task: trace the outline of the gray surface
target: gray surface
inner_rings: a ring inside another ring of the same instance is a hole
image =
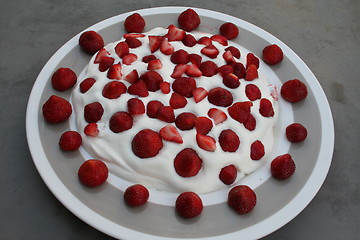
[[[1,142],[0,181],[2,185],[0,189],[0,239],[111,239],[81,221],[58,202],[42,181],[33,164],[27,145],[25,134],[25,118],[26,104],[33,84],[42,67],[55,51],[76,34],[96,22],[121,13],[142,8],[170,5],[183,5],[185,1],[108,1],[100,3],[96,1],[10,1],[1,2],[0,19],[0,49],[2,60],[0,64],[1,124]],[[352,239],[358,235],[358,221],[360,220],[359,165],[358,157],[360,153],[358,146],[360,131],[359,121],[360,113],[359,104],[360,98],[357,92],[359,87],[360,37],[359,33],[360,7],[359,1],[248,1],[234,1],[219,2],[221,1],[206,1],[206,8],[223,12],[250,22],[268,31],[283,41],[299,55],[314,72],[328,97],[334,115],[336,138],[333,162],[325,183],[309,206],[292,221],[282,228],[264,239]],[[202,8],[205,1],[186,1],[187,5]]]

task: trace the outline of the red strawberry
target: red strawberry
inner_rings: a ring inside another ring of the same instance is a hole
[[[81,34],[79,40],[79,44],[82,49],[88,53],[93,54],[94,54],[98,51],[104,47],[104,42],[102,37],[97,32],[93,31],[88,31]]]
[[[235,24],[228,22],[221,25],[219,31],[220,29],[220,34],[229,40],[233,39],[237,37],[239,33],[239,29],[238,28]]]
[[[211,77],[218,73],[218,67],[214,62],[210,61],[204,61],[206,62],[202,62],[199,67],[199,70],[202,72],[203,76],[210,77]]]
[[[168,28],[168,40],[169,42],[174,41],[179,41],[183,40],[186,34],[184,30],[180,29],[173,25],[170,25]]]
[[[81,82],[79,86],[81,94],[82,93],[86,93],[93,85],[96,81],[94,78],[87,78],[85,79]]]
[[[270,65],[274,65],[277,64],[283,60],[283,53],[281,49],[278,45],[274,44],[273,44],[265,47],[262,52],[262,58],[266,63]]]
[[[246,70],[243,64],[238,62],[234,62],[230,64],[233,68],[233,72],[239,79],[244,78],[245,78],[246,74]]]
[[[129,54],[129,48],[128,44],[124,41],[120,42],[115,46],[115,51],[117,55],[121,58],[126,55]]]
[[[101,61],[100,59],[99,68],[98,66],[99,70],[99,71],[104,72],[107,70],[112,66],[114,62],[114,58],[105,56],[106,57],[102,57]]]
[[[148,116],[148,117],[153,118],[157,118],[158,111],[164,106],[162,103],[156,100],[155,100],[148,102],[146,109],[146,112]]]
[[[173,91],[188,98],[193,96],[193,91],[196,87],[196,82],[193,78],[183,77],[179,77],[181,78],[176,78],[172,85],[172,87]]]
[[[168,55],[170,55],[174,53],[174,47],[165,39],[164,38],[160,46],[160,50],[163,54]]]
[[[163,143],[159,133],[149,129],[145,129],[140,131],[134,136],[134,137],[131,144],[132,144],[132,150],[134,154],[140,158],[148,158],[156,156],[159,153],[163,146]]]
[[[143,62],[146,63],[150,62],[152,60],[157,59],[155,55],[146,55],[148,56],[144,56],[142,59]]]
[[[131,32],[138,33],[142,32],[144,29],[146,24],[144,18],[138,13],[133,13],[133,14],[127,17],[124,22],[124,26],[127,32]]]
[[[305,140],[307,136],[307,129],[302,125],[298,123],[295,123],[291,124],[286,127],[286,135],[287,139],[291,142],[301,142]]]
[[[95,58],[94,63],[100,63],[101,59],[104,57],[106,57],[110,55],[110,54],[106,49],[102,48],[97,54]]]
[[[228,204],[233,210],[239,214],[246,214],[253,210],[256,204],[257,200],[255,192],[249,187],[245,185],[239,185],[234,187],[229,191],[228,196]]]
[[[97,124],[95,123],[90,123],[86,125],[84,129],[84,134],[91,137],[97,137],[99,135],[99,131],[97,127]]]
[[[231,107],[228,108],[229,115],[235,120],[241,123],[244,123],[248,118],[250,114],[250,108],[251,108],[253,104],[249,101],[244,101],[246,102],[238,102],[234,103]]]
[[[195,119],[197,118],[195,114],[188,112],[183,112],[176,117],[175,121],[175,125],[181,130],[186,131],[184,130],[189,130],[193,129],[195,124],[194,123]]]
[[[129,48],[137,48],[141,46],[142,44],[142,42],[138,39],[134,37],[129,37],[125,39],[125,42],[128,44]]]
[[[110,67],[107,73],[107,77],[110,79],[112,79],[121,80],[122,76],[122,71],[121,73],[122,67],[120,63],[116,64],[115,64]]]
[[[256,126],[256,120],[252,114],[250,114],[248,118],[247,118],[243,124],[244,124],[244,127],[250,131],[251,131],[255,130]]]
[[[233,103],[233,99],[232,95],[229,91],[225,89],[220,87],[216,87],[216,88],[211,89],[208,94],[208,101],[213,104],[217,106],[220,106],[225,107],[229,106]]]
[[[253,84],[248,84],[247,86],[246,84],[245,91],[246,95],[250,101],[254,101],[261,98],[261,92],[257,86]]]
[[[210,136],[208,136],[200,134],[196,134],[196,139],[198,146],[202,149],[206,151],[214,152],[216,148],[216,143],[215,139]]]
[[[259,110],[260,114],[264,117],[273,117],[274,115],[274,111],[272,105],[272,104],[268,99],[264,98],[260,100],[260,105]]]
[[[193,93],[193,96],[196,103],[197,103],[203,100],[208,94],[208,93],[204,88],[200,87],[199,88],[195,88],[192,93]]]
[[[230,73],[234,73],[234,68],[230,65],[224,65],[218,68],[218,73],[223,77],[224,77]]]
[[[189,54],[184,50],[181,49],[176,51],[171,55],[170,59],[172,63],[177,64],[185,64],[189,62]]]
[[[199,69],[195,64],[191,64],[187,65],[186,71],[186,75],[190,77],[198,77],[202,76],[202,72]]]
[[[130,65],[137,60],[137,55],[132,53],[130,53],[128,54],[124,56],[123,55],[122,63],[126,65]]]
[[[77,81],[77,77],[75,73],[69,68],[59,68],[54,72],[52,76],[51,81],[53,88],[59,91],[64,91],[72,87],[76,84]]]
[[[133,117],[128,113],[123,111],[121,112],[117,112],[111,116],[109,123],[110,130],[114,132],[115,133],[117,133],[125,131],[131,129],[133,125]]]
[[[240,82],[238,77],[234,74],[232,73],[230,73],[224,77],[223,80],[223,84],[229,88],[234,89],[238,88],[240,86]]]
[[[154,71],[148,71],[146,72],[140,76],[140,80],[141,78],[145,83],[148,90],[154,92],[160,89],[160,83],[163,82],[163,78],[162,77],[158,72]]]
[[[205,135],[209,133],[213,126],[213,124],[211,120],[209,118],[205,117],[197,117],[194,121],[194,125],[197,133],[200,134]]]
[[[146,203],[147,203],[149,196],[149,192],[147,188],[142,185],[138,184],[137,184],[130,186],[125,190],[124,195],[124,200],[126,204],[132,207],[138,207],[143,205]]]
[[[202,160],[194,150],[190,148],[185,148],[177,154],[174,160],[174,167],[176,172],[179,176],[186,177],[192,177],[198,174],[202,166]]]
[[[192,218],[196,217],[201,214],[201,213],[203,209],[203,204],[201,199],[196,193],[192,192],[183,192],[177,197],[175,205],[175,208],[178,215],[184,218]]]
[[[228,41],[227,40],[224,36],[217,34],[212,36],[209,38],[213,41],[215,41],[219,43],[224,46],[227,46],[228,45]]]
[[[186,34],[186,35],[182,41],[184,45],[188,47],[192,47],[196,45],[197,43],[197,41],[194,36],[190,34]]]
[[[296,167],[295,163],[290,154],[286,154],[276,157],[271,163],[271,167],[270,165],[272,176],[278,179],[283,180],[288,178],[294,174]]]
[[[125,80],[132,84],[136,82],[139,78],[139,76],[137,70],[133,69],[135,70],[133,70],[128,74],[124,77],[124,81]]]
[[[171,75],[172,78],[177,78],[182,77],[182,76],[185,72],[187,68],[187,65],[185,64],[177,64],[174,68],[173,73]]]
[[[216,58],[219,53],[219,51],[215,46],[211,44],[212,45],[205,46],[207,47],[202,48],[200,52],[208,57],[213,59]]]
[[[161,59],[155,59],[150,61],[149,61],[148,65],[147,70],[157,70],[162,68],[162,66],[163,66],[161,61],[159,60]]]
[[[157,112],[157,118],[162,121],[166,122],[171,123],[175,121],[175,117],[174,110],[171,106],[162,106]]]
[[[298,102],[306,98],[308,94],[307,88],[305,84],[299,80],[297,79],[292,79],[294,80],[289,80],[284,83],[281,88],[281,95],[286,101],[294,103],[294,102]]]
[[[235,181],[237,177],[237,170],[235,166],[233,165],[229,165],[227,166],[222,168],[219,174],[219,178],[224,184],[229,185],[233,184]]]
[[[55,95],[53,95],[43,104],[42,109],[43,115],[45,120],[50,123],[60,123],[68,119],[70,116],[72,112],[71,104],[68,101],[63,98],[59,97]]]
[[[140,99],[136,98],[132,98],[127,101],[127,103],[128,111],[130,115],[140,115],[145,113],[145,106],[143,102]]]
[[[125,39],[129,37],[138,38],[145,37],[145,35],[140,33],[127,33],[122,36],[125,38]]]
[[[248,68],[251,64],[255,65],[258,70],[260,62],[259,59],[252,53],[248,53],[246,57],[246,68]]]
[[[222,131],[219,136],[219,142],[221,147],[223,151],[228,152],[236,152],[239,147],[240,143],[240,140],[238,136],[235,132],[230,129],[228,129]]]
[[[163,81],[165,82],[161,82],[160,84],[160,88],[163,93],[166,94],[170,93],[170,83]]]
[[[88,187],[96,187],[102,184],[107,180],[108,174],[108,169],[105,163],[99,160],[93,159],[91,159],[86,161],[79,167],[78,171],[78,175],[80,182]]]
[[[189,54],[189,60],[193,65],[194,63],[197,67],[201,67],[200,66],[202,60],[202,57],[200,55],[192,53],[193,54]]]
[[[105,98],[111,99],[115,99],[120,97],[123,93],[126,93],[126,88],[125,84],[119,81],[111,81],[105,85],[103,89],[102,94]]]
[[[209,108],[208,115],[211,119],[212,118],[215,124],[216,125],[217,125],[223,122],[227,119],[227,115],[222,111],[218,109],[214,108],[211,108],[210,110]]]
[[[86,121],[86,122],[90,123],[92,122],[96,122],[100,120],[103,114],[104,110],[102,106],[99,102],[95,102],[85,105],[84,110],[84,117]]]
[[[240,59],[241,55],[241,53],[239,49],[233,46],[230,46],[226,48],[225,51],[230,51],[235,58]]]
[[[149,40],[149,45],[151,53],[153,53],[157,51],[159,49],[164,38],[165,37],[159,36],[148,36]]]
[[[79,149],[82,143],[82,138],[81,136],[78,132],[74,131],[65,131],[61,136],[59,140],[59,144],[60,148],[64,151],[73,151]]]
[[[159,133],[160,133],[161,138],[167,141],[169,141],[179,143],[183,143],[183,140],[180,134],[174,126],[170,124],[169,124],[162,128],[161,128]]]
[[[261,141],[257,140],[251,144],[250,150],[250,156],[252,160],[258,160],[262,158],[265,154],[265,151],[264,146]]]
[[[149,94],[146,85],[144,81],[140,79],[140,80],[136,82],[130,86],[128,88],[128,93],[142,97],[147,97]]]
[[[258,78],[258,72],[256,66],[252,64],[251,64],[247,67],[246,72],[245,80],[247,81],[251,81],[257,78]]]
[[[228,63],[235,62],[235,58],[234,57],[230,51],[225,51],[223,55],[224,60]]]
[[[198,42],[196,43],[203,45],[208,46],[212,44],[212,42],[210,38],[206,36],[202,37],[198,40]]]
[[[200,24],[201,23],[199,15],[192,9],[189,8],[181,13],[178,18],[178,23],[180,27],[184,30],[188,32],[190,32],[197,28]]]
[[[172,93],[171,97],[169,101],[170,106],[174,108],[175,109],[177,109],[185,107],[187,103],[187,101],[185,97],[177,93]]]

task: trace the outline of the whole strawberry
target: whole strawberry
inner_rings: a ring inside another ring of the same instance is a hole
[[[288,178],[294,174],[296,168],[295,163],[290,154],[285,154],[275,158],[271,163],[271,170],[272,176],[278,179],[283,180]]]
[[[294,102],[298,102],[303,100],[307,97],[308,93],[306,85],[301,81],[298,79],[293,79],[287,81],[282,85],[280,93],[281,93],[281,95],[286,101],[294,103]]]
[[[291,124],[286,127],[286,135],[287,139],[291,142],[301,142],[305,140],[307,136],[307,129],[302,125],[298,123],[295,123]]]
[[[69,68],[59,68],[54,72],[52,76],[51,81],[53,88],[59,91],[64,91],[72,87],[76,84],[77,81],[77,77],[75,73]]]
[[[145,129],[140,131],[134,136],[134,137],[131,144],[132,146],[132,150],[135,155],[141,158],[148,158],[156,156],[162,148],[163,147],[163,143],[159,133],[149,129]]]
[[[228,194],[228,205],[233,209],[239,214],[244,214],[248,213],[253,210],[256,204],[257,200],[255,192],[249,187],[245,185],[240,185],[233,188],[232,188]]]
[[[176,200],[175,207],[176,211],[181,217],[188,218],[193,218],[201,214],[201,213],[203,209],[203,204],[201,199],[196,193],[192,192],[184,192],[180,194]]]
[[[273,44],[265,47],[262,52],[262,58],[266,63],[270,65],[274,65],[280,63],[283,59],[283,53],[281,49],[278,45],[274,44]]]
[[[149,192],[147,188],[140,184],[136,184],[127,188],[124,193],[124,201],[130,206],[134,207],[138,207],[144,205],[148,200],[149,196]]]
[[[181,13],[178,18],[178,22],[181,28],[184,30],[189,32],[197,28],[200,24],[201,23],[199,15],[192,9],[187,9],[187,10]]]
[[[78,176],[81,183],[89,187],[94,187],[98,186],[102,184],[107,180],[108,174],[108,169],[105,163],[100,160],[92,159],[84,162],[80,167],[78,171]]]
[[[237,37],[239,33],[239,29],[238,28],[235,24],[228,22],[225,23],[221,25],[219,31],[220,29],[220,34],[225,37],[229,40],[233,39]]]
[[[139,33],[143,31],[145,27],[146,23],[143,17],[138,13],[134,13],[126,18],[124,24],[124,26],[127,32],[130,32]]]
[[[67,131],[62,134],[59,140],[59,144],[60,148],[64,151],[72,151],[76,150],[81,146],[82,142],[82,138],[80,134],[78,132],[74,131]]]
[[[42,108],[43,116],[46,121],[50,123],[60,123],[68,119],[70,116],[72,112],[72,108],[70,103],[66,100],[62,98],[55,95],[53,95],[43,104]]]
[[[79,39],[79,44],[82,49],[86,52],[91,54],[95,54],[98,51],[104,47],[104,42],[102,37],[97,32],[93,31],[89,31],[82,33]]]

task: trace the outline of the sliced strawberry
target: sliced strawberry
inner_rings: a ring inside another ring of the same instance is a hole
[[[74,71],[73,71],[69,68],[58,68],[53,74],[51,78],[51,81],[53,88],[59,91],[64,91],[72,87],[76,84],[77,80],[77,77]]]
[[[219,136],[219,142],[221,147],[223,151],[228,152],[236,152],[240,145],[240,140],[238,136],[235,132],[230,129],[226,129],[221,132]]]
[[[81,94],[82,93],[86,93],[93,85],[96,81],[94,78],[87,78],[85,79],[81,82],[79,86]]]
[[[250,64],[247,68],[246,70],[246,74],[245,79],[247,81],[251,81],[257,78],[258,78],[258,72],[256,66],[254,64]]]
[[[121,80],[122,78],[122,71],[121,73],[122,68],[120,63],[116,64],[115,64],[110,67],[107,73],[107,77],[110,79],[112,79]]]
[[[99,134],[99,129],[97,128],[97,124],[95,123],[90,123],[86,125],[84,129],[84,134],[91,137],[97,137]]]
[[[219,51],[215,46],[211,44],[212,45],[205,46],[207,47],[202,48],[200,52],[208,57],[213,59],[216,58],[219,53]]]
[[[174,167],[176,172],[179,176],[186,177],[192,177],[198,174],[202,166],[202,160],[198,155],[195,150],[194,150],[190,148],[185,148],[177,154],[174,160]]]
[[[110,99],[114,99],[118,98],[124,93],[126,93],[126,88],[125,84],[119,81],[111,81],[105,85],[102,91],[102,95],[106,98]]]
[[[115,133],[117,133],[125,131],[131,129],[133,125],[133,118],[129,113],[122,111],[114,113],[110,119],[109,124],[109,129]]]
[[[280,63],[283,59],[283,53],[281,49],[278,45],[274,44],[273,44],[265,47],[262,52],[262,58],[266,63],[270,65],[274,65]]]
[[[157,112],[157,118],[162,121],[166,122],[171,123],[175,121],[175,117],[174,110],[171,106],[162,106]]]
[[[208,115],[211,119],[212,118],[215,124],[216,125],[217,125],[223,122],[227,119],[227,115],[221,110],[215,108],[211,108],[210,110],[209,108]]]
[[[130,186],[125,190],[124,195],[124,200],[126,203],[128,205],[132,207],[138,207],[143,205],[147,203],[149,196],[149,192],[147,188],[142,185],[138,184],[137,184]]]
[[[155,156],[159,153],[163,146],[162,138],[160,137],[159,133],[149,129],[146,129],[139,131],[134,137],[131,144],[133,153],[140,158],[150,158]]]
[[[97,54],[95,58],[94,63],[100,63],[101,59],[104,57],[106,57],[110,55],[110,54],[106,49],[102,48]]]
[[[197,28],[200,24],[201,23],[199,15],[192,9],[189,8],[181,13],[178,18],[178,23],[181,28],[182,29],[188,32],[190,32]]]
[[[255,192],[249,187],[245,185],[239,185],[234,187],[229,191],[228,196],[228,204],[236,213],[241,214],[246,214],[253,210],[256,204],[257,200]]]
[[[97,32],[93,31],[88,31],[81,34],[79,40],[79,44],[82,49],[88,53],[93,54],[94,54],[98,51],[104,47],[104,42],[102,37]]]
[[[153,100],[149,102],[148,103],[146,107],[146,112],[148,116],[148,117],[153,118],[157,118],[158,111],[164,106],[161,102],[156,100]]]
[[[251,108],[253,104],[249,101],[244,101],[246,102],[238,102],[234,103],[231,107],[228,108],[229,115],[235,120],[241,123],[244,123],[248,118],[250,114]]]
[[[218,66],[212,61],[203,61],[199,67],[199,70],[202,72],[203,76],[210,77],[211,77],[218,73]]]
[[[90,123],[92,122],[96,122],[100,120],[104,112],[104,110],[102,106],[99,102],[95,102],[85,105],[84,110],[84,117],[86,121],[86,122]]]
[[[125,42],[128,44],[129,48],[137,48],[141,46],[142,44],[142,42],[138,39],[134,37],[129,37],[125,39]]]
[[[233,184],[235,181],[237,177],[237,168],[233,165],[228,165],[221,169],[220,173],[219,174],[219,178],[224,184],[229,185]]]
[[[86,161],[79,167],[78,171],[78,175],[80,182],[88,187],[95,187],[99,186],[105,182],[107,180],[108,176],[108,169],[105,163],[100,160],[92,159]]]
[[[49,97],[49,99],[43,104],[42,109],[42,111],[44,119],[49,123],[59,123],[63,122],[69,118],[72,112],[72,108],[70,103],[65,99],[57,96],[53,95]]]
[[[196,116],[196,115],[190,112],[183,112],[177,116],[175,120],[175,124],[180,130],[184,131],[193,129],[195,125],[194,122],[197,117]]]
[[[230,51],[225,51],[223,55],[224,60],[228,63],[235,62],[235,58],[234,57]]]
[[[193,93],[193,96],[196,103],[197,103],[204,99],[208,94],[208,93],[204,88],[200,87],[199,88],[195,88],[192,93]]]
[[[140,99],[136,98],[132,98],[127,101],[127,106],[129,114],[133,116],[134,115],[140,115],[145,113],[145,106],[143,102]]]
[[[274,112],[271,101],[265,98],[262,98],[260,101],[260,105],[259,110],[260,114],[264,117],[272,117],[274,116]]]
[[[175,109],[177,109],[185,107],[187,103],[187,101],[185,97],[179,94],[174,92],[174,94],[173,92],[169,101],[169,105]]]
[[[225,107],[230,106],[233,102],[233,97],[231,93],[227,90],[223,88],[219,87],[217,87],[212,89],[211,89],[208,94],[208,101],[213,104],[217,106],[220,106]]]
[[[113,64],[114,62],[114,58],[110,57],[105,57],[107,56],[103,57],[100,61],[99,66],[99,71],[104,72],[110,68]]]
[[[183,140],[179,132],[178,132],[176,127],[170,124],[169,124],[162,128],[161,128],[159,133],[160,133],[161,138],[167,141],[169,141],[179,143],[183,143]]]
[[[192,77],[198,77],[202,76],[202,72],[199,69],[195,64],[189,64],[188,66],[187,64],[186,72],[185,72],[187,76]]]
[[[224,77],[223,80],[224,85],[228,87],[228,88],[235,89],[239,87],[240,86],[240,82],[238,77],[234,74],[232,73],[230,73]]]
[[[232,68],[233,66],[233,73],[240,79],[245,78],[246,74],[246,70],[243,64],[239,62],[233,62],[234,63],[231,63]]]
[[[212,44],[212,42],[210,38],[206,36],[205,37],[201,37],[198,41],[197,43],[203,45],[208,46]]]
[[[218,68],[218,73],[223,77],[224,77],[230,73],[234,73],[234,68],[230,65],[224,65]]]
[[[168,28],[168,40],[169,42],[174,41],[180,41],[184,39],[186,34],[186,32],[184,30],[180,29],[173,25],[170,25]]]
[[[149,40],[149,45],[151,53],[153,53],[157,51],[159,49],[162,42],[164,38],[165,37],[159,36],[148,36]]]
[[[261,141],[257,140],[251,144],[250,151],[250,156],[252,160],[259,160],[265,155],[265,151],[264,146]]]
[[[200,55],[192,53],[193,54],[189,54],[189,61],[193,64],[194,64],[198,67],[200,67],[200,65],[202,61],[202,57]]]
[[[248,118],[247,118],[243,124],[244,124],[244,127],[250,131],[251,131],[255,130],[256,126],[256,120],[252,114],[250,114]]]
[[[135,70],[133,70],[128,74],[124,77],[124,81],[125,80],[132,84],[136,82],[139,78],[139,76],[137,70],[133,69]]]
[[[288,178],[294,174],[296,167],[295,163],[290,154],[285,154],[277,157],[271,162],[271,170],[272,176],[278,179],[283,180]]]
[[[168,55],[170,55],[174,53],[174,47],[165,39],[164,38],[160,46],[160,50],[163,54]]]
[[[141,79],[145,82],[146,86],[149,91],[154,92],[160,89],[160,83],[163,82],[163,78],[162,77],[158,72],[150,70],[144,73],[140,76],[140,80]]]
[[[248,53],[246,57],[246,68],[248,68],[251,64],[255,65],[258,70],[260,62],[259,59],[252,53]]]
[[[145,37],[145,35],[140,33],[127,33],[122,36],[125,38],[125,39],[129,37],[138,38]]]
[[[230,46],[226,48],[225,51],[230,51],[235,58],[240,59],[241,55],[241,53],[239,49],[233,46]]]
[[[134,95],[136,95],[142,97],[147,97],[149,94],[146,85],[144,81],[140,79],[140,80],[134,83],[130,86],[128,88],[128,93]]]
[[[245,91],[246,95],[249,99],[250,101],[254,101],[261,98],[261,92],[257,86],[253,84],[248,84],[247,86],[246,84]]]
[[[126,55],[129,54],[129,48],[128,44],[124,41],[120,42],[115,46],[115,51],[117,55],[121,58]]]
[[[128,53],[130,54],[125,55],[122,60],[123,64],[128,65],[130,65],[137,60],[137,55],[132,53]]]
[[[186,35],[182,41],[184,45],[188,47],[192,47],[196,45],[197,43],[197,41],[194,36],[190,34],[186,34]]]
[[[201,213],[203,209],[203,204],[201,199],[196,193],[192,192],[182,192],[177,198],[175,204],[175,208],[178,215],[182,217],[187,219],[196,217],[201,214]]]
[[[165,94],[171,93],[170,92],[170,83],[168,82],[164,82],[166,81],[160,83],[160,90]]]
[[[200,134],[205,135],[209,133],[213,126],[213,124],[211,120],[209,118],[205,117],[197,117],[194,121],[194,125],[197,133]]]
[[[281,88],[281,90],[280,92],[282,97],[287,101],[293,103],[298,102],[303,100],[307,97],[308,93],[307,87],[303,82],[298,79],[292,79],[294,80],[289,80],[284,83]]]
[[[161,61],[159,60],[161,59],[157,59],[149,61],[148,65],[147,70],[157,70],[162,68],[162,66],[163,66]]]
[[[196,87],[196,82],[193,78],[185,77],[179,77],[181,78],[176,78],[172,85],[172,87],[173,91],[188,98],[193,96],[193,91]]]
[[[172,63],[177,64],[185,64],[189,62],[189,55],[185,50],[181,49],[176,51],[171,55],[170,59]]]
[[[129,32],[134,33],[132,32],[138,33],[142,32],[144,29],[146,24],[144,18],[138,13],[133,13],[133,14],[127,17],[124,22],[124,26],[127,32]]]
[[[174,68],[173,73],[171,75],[172,78],[177,78],[182,77],[182,76],[185,72],[187,68],[187,65],[185,64],[177,64]]]
[[[227,46],[228,45],[228,41],[227,40],[224,36],[217,34],[212,36],[209,38],[213,41],[215,41],[219,43],[224,46]]]
[[[202,149],[206,151],[214,152],[216,149],[216,143],[215,139],[210,136],[200,134],[196,134],[196,139],[198,146]]]
[[[221,25],[219,31],[220,29],[220,34],[229,40],[233,39],[237,37],[239,33],[239,31],[238,27],[234,24],[230,22],[228,22]]]
[[[144,56],[142,59],[143,62],[146,63],[150,62],[152,60],[157,59],[155,55],[146,55],[148,56]]]

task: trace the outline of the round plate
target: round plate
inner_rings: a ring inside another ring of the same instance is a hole
[[[285,44],[267,32],[249,23],[231,16],[208,10],[193,8],[201,17],[200,31],[217,34],[220,25],[225,22],[232,22],[240,28],[240,34],[234,41],[260,57],[264,46],[275,43],[281,47],[284,53],[284,60],[279,65],[269,67],[261,61],[261,68],[279,81],[278,88],[285,81],[298,78],[308,86],[309,96],[302,102],[291,104],[279,99],[279,104],[285,120],[280,124],[283,130],[290,122],[298,122],[307,127],[309,135],[305,142],[277,147],[275,151],[277,155],[290,153],[295,161],[297,169],[294,175],[286,181],[279,181],[269,177],[269,163],[264,167],[261,174],[257,173],[257,182],[251,185],[256,193],[258,201],[253,211],[245,215],[238,215],[228,207],[226,201],[208,204],[200,216],[189,220],[178,218],[172,205],[150,202],[141,208],[129,208],[122,201],[123,192],[108,182],[95,189],[86,188],[79,183],[77,176],[77,170],[84,160],[81,151],[71,152],[60,152],[57,145],[61,134],[71,128],[70,122],[54,125],[46,123],[43,118],[41,109],[44,102],[54,94],[70,100],[71,91],[57,92],[52,89],[50,79],[53,72],[60,67],[69,67],[79,75],[90,60],[90,56],[82,51],[78,45],[80,33],[69,41],[54,54],[41,71],[34,85],[28,103],[26,121],[27,139],[34,162],[43,180],[55,196],[71,211],[81,219],[95,228],[113,237],[124,239],[182,239],[187,238],[198,239],[227,239],[242,238],[251,239],[260,238],[276,230],[288,222],[304,209],[316,194],[324,181],[331,163],[334,143],[334,128],[330,108],[323,90],[314,75],[301,59]],[[170,24],[176,24],[178,15],[187,7],[162,7],[135,11],[145,17],[147,31],[155,27],[166,27]],[[110,18],[92,26],[85,30],[95,30],[103,36],[105,43],[115,42],[124,34],[123,22],[133,11]]]

